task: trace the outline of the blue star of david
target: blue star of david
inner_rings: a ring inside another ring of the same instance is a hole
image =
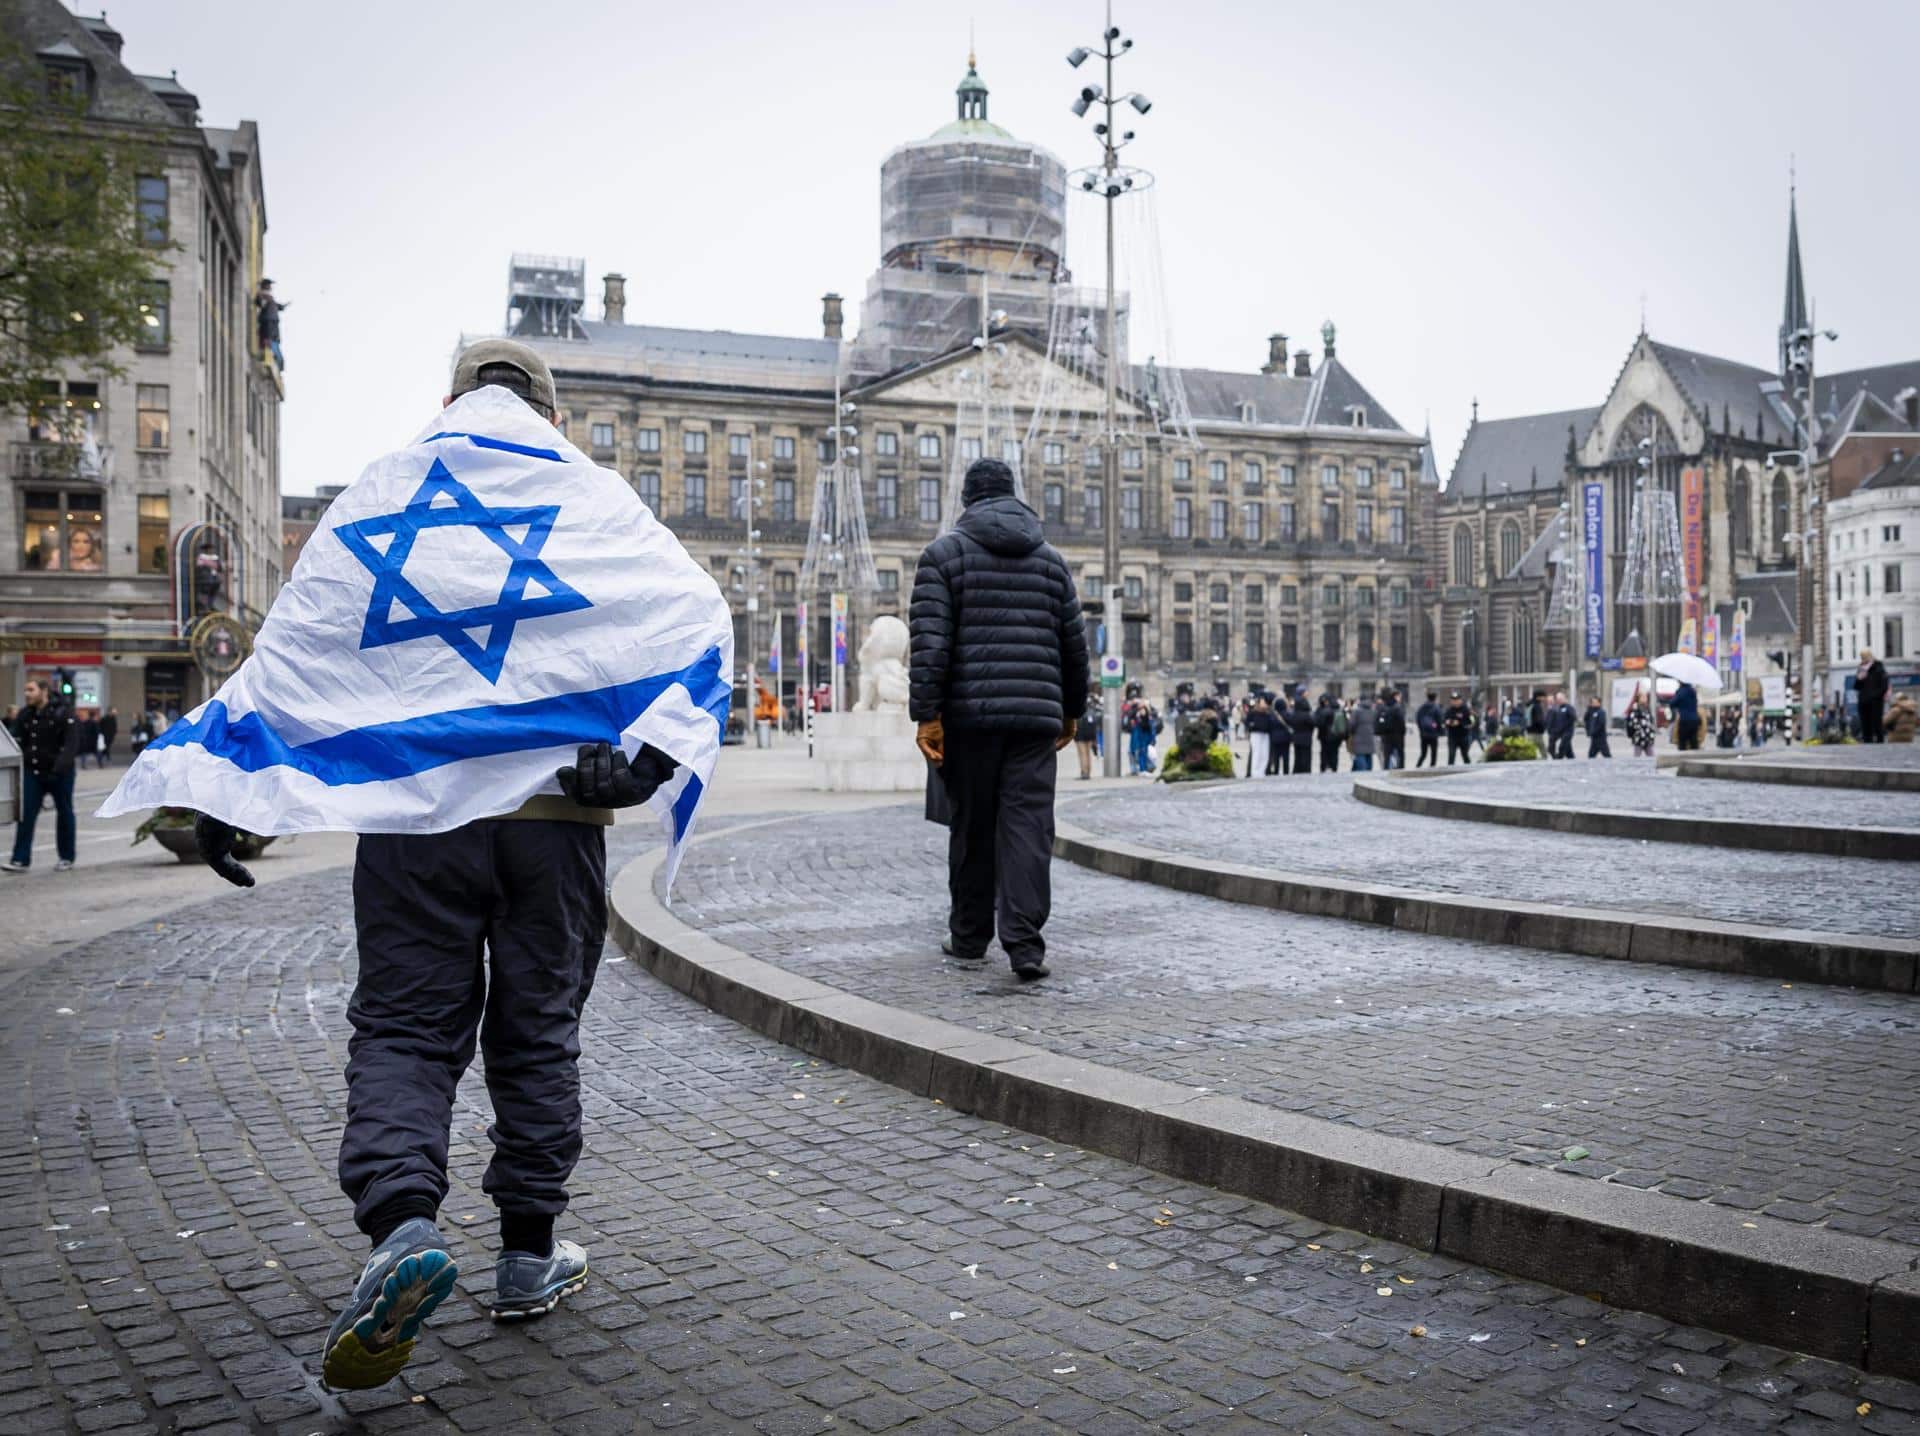
[[[490,682],[497,682],[518,622],[592,607],[591,602],[555,575],[539,555],[559,514],[559,506],[488,507],[436,458],[419,489],[401,512],[343,524],[333,530],[375,578],[360,644],[362,650],[429,637],[440,638]],[[502,591],[494,603],[445,612],[438,610],[405,576],[403,570],[417,536],[424,530],[449,527],[475,527],[512,559]],[[412,613],[412,617],[393,618],[395,603]],[[525,527],[524,537],[516,539],[508,530]],[[528,598],[528,584],[535,584],[542,591]],[[389,539],[383,553],[375,541]],[[484,628],[484,644],[473,635]]]

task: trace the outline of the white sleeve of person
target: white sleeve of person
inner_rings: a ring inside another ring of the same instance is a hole
[[[374,461],[330,506],[258,633],[252,654],[211,699],[148,744],[98,812],[105,817],[166,804],[192,808],[262,836],[325,830],[432,833],[515,810],[532,794],[560,792],[554,774],[587,742],[610,741],[632,755],[649,743],[681,765],[650,801],[670,840],[669,883],[717,762],[731,697],[732,619],[719,588],[617,473],[596,466],[510,392],[491,385],[455,399],[406,447]]]

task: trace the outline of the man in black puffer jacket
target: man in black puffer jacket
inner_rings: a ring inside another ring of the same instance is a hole
[[[949,841],[950,935],[945,947],[957,958],[982,959],[996,929],[1016,975],[1029,981],[1048,975],[1041,931],[1049,911],[1056,753],[1072,740],[1088,693],[1088,649],[1074,582],[1065,561],[1044,539],[1038,516],[1015,496],[1012,471],[998,460],[981,459],[968,469],[962,489],[963,510],[954,528],[936,539],[921,555],[911,600],[911,715],[919,725],[918,746],[940,772],[953,810]]]

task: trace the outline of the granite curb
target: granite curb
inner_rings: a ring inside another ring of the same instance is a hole
[[[1920,770],[1857,767],[1811,762],[1773,762],[1752,758],[1710,759],[1686,758],[1675,765],[1678,777],[1718,779],[1804,786],[1835,787],[1862,790],[1920,792]]]
[[[1781,927],[1626,914],[1616,909],[1582,908],[1419,890],[1196,859],[1102,837],[1057,818],[1055,856],[1105,874],[1223,900],[1296,913],[1390,926],[1439,936],[1502,943],[1576,955],[1661,963],[1743,975],[1908,993],[1920,992],[1920,940],[1879,938]]]
[[[1886,1373],[1920,1378],[1920,1252],[1897,1244],[1643,1191],[1311,1118],[1058,1054],[861,998],[739,953],[675,918],[653,891],[665,853],[655,851],[625,866],[610,886],[610,937],[634,961],[664,983],[777,1041],[973,1115],[1342,1226],[1630,1308]]]
[[[1358,777],[1353,788],[1355,799],[1387,810],[1435,818],[1494,823],[1597,836],[1668,842],[1705,843],[1726,847],[1867,859],[1920,861],[1920,830],[1873,827],[1836,828],[1748,820],[1732,821],[1625,810],[1585,809],[1559,805],[1513,803],[1408,790],[1392,779]]]

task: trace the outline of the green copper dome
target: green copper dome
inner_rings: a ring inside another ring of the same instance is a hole
[[[988,120],[988,89],[978,73],[976,58],[970,53],[966,72],[956,89],[957,117],[928,138],[937,141],[982,141],[1013,142],[1015,138],[1010,132]]]

